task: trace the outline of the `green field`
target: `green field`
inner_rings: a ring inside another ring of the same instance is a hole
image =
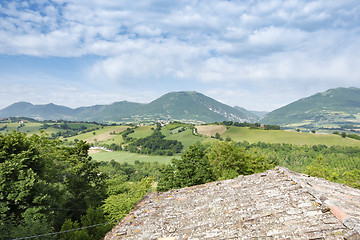
[[[152,128],[156,128],[156,126],[142,126],[134,129],[135,132],[128,135],[129,137],[136,138],[143,138],[148,136],[152,134],[153,130],[150,129]]]
[[[329,146],[335,145],[346,146],[360,146],[360,141],[348,138],[342,138],[341,136],[330,134],[324,134],[296,132],[277,130],[265,130],[251,129],[244,127],[236,127],[232,126],[224,133],[220,136],[224,138],[229,137],[233,140],[237,142],[246,141],[253,143],[260,142],[258,141],[269,143],[286,143],[298,145],[316,145],[321,144]]]
[[[122,151],[110,152],[100,151],[102,152],[95,153],[91,153],[90,155],[94,160],[99,161],[109,161],[114,160],[122,163],[126,162],[133,165],[136,160],[146,162],[156,162],[163,163],[165,164],[170,163],[171,159],[180,157],[178,156],[161,156],[145,155],[127,152],[128,151]]]
[[[81,134],[68,138],[66,138],[70,141],[74,141],[76,139],[85,141],[89,143],[99,142],[104,143],[110,143],[115,142],[111,140],[113,139],[117,139],[117,143],[122,142],[122,138],[121,135],[109,135],[111,134],[109,133],[114,131],[118,133],[123,131],[128,127],[126,126],[103,126],[105,127],[101,127],[97,130]]]
[[[191,129],[187,129],[187,130],[182,132],[173,134],[169,134],[166,138],[166,139],[173,140],[177,140],[181,142],[183,144],[185,152],[191,145],[195,145],[193,144],[198,143],[210,142],[215,141],[215,139],[197,136],[193,135]]]
[[[250,129],[246,127],[239,127],[231,126],[225,132],[221,134],[221,138],[225,139],[229,137],[236,142],[246,141],[250,143],[256,143],[260,141],[267,143],[287,143],[297,145],[316,145],[321,144],[329,146],[335,145],[346,146],[360,146],[360,141],[348,138],[343,138],[339,135],[285,131],[279,130],[270,130]],[[83,140],[95,145],[101,146],[105,144],[111,145],[112,143],[119,144],[124,144],[121,132],[127,129],[130,126],[101,126],[96,124],[84,123],[68,123],[71,129],[80,128],[85,125],[88,130],[94,130],[89,132],[84,133],[64,139],[70,142],[76,139]],[[171,140],[177,140],[181,142],[184,147],[183,151],[185,151],[192,145],[196,143],[200,143],[204,144],[214,142],[219,140],[210,137],[193,135],[192,130],[193,125],[178,123],[174,123],[163,127],[161,131],[165,138]],[[157,161],[161,163],[169,163],[173,156],[163,156],[143,155],[122,151],[116,152],[107,152],[91,153],[91,156],[98,161],[109,161],[113,159],[119,162],[125,162],[132,163],[137,160],[142,161],[148,161],[152,162]],[[141,126],[134,129],[135,132],[128,135],[133,138],[143,138],[152,134],[153,130],[157,126]],[[29,134],[40,133],[40,129],[45,123],[31,122],[27,122],[18,130]],[[6,129],[0,132],[4,134],[12,130],[16,130],[20,124],[17,121],[12,123],[1,123],[0,128],[7,125]],[[58,129],[53,127],[49,127],[43,131],[48,134],[54,133],[67,130],[63,129]],[[50,126],[55,123],[49,123]],[[116,134],[112,134],[115,130]],[[177,154],[178,158],[181,154]]]

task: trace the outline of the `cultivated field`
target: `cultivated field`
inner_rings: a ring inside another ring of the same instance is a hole
[[[236,127],[232,126],[225,132],[220,136],[224,138],[229,137],[234,141],[247,141],[251,143],[255,143],[259,141],[269,143],[286,143],[298,145],[316,145],[321,144],[329,146],[335,145],[348,146],[360,146],[360,141],[348,138],[343,138],[340,136],[332,134],[324,134],[312,133],[296,132],[277,130],[265,130],[251,129],[244,127]]]
[[[206,125],[202,126],[196,126],[197,132],[200,134],[207,136],[215,136],[216,133],[222,134],[223,133],[227,130],[226,126],[222,125]]]
[[[128,128],[127,126],[120,126],[115,127],[110,127],[112,129],[108,130],[106,129],[110,128],[106,126],[105,131],[99,130],[95,131],[95,135],[92,133],[90,133],[90,137],[82,140],[84,140],[89,143],[102,142],[106,141],[113,138],[117,136],[116,133],[120,133]],[[116,134],[111,134],[114,133]]]
[[[360,141],[348,138],[342,138],[341,136],[332,134],[326,134],[284,131],[280,130],[270,130],[250,129],[246,127],[236,127],[234,126],[228,127],[221,125],[212,125],[196,126],[199,135],[193,135],[193,125],[178,123],[173,123],[162,128],[161,132],[165,137],[165,139],[180,141],[184,147],[183,151],[188,150],[190,146],[196,143],[204,144],[220,141],[214,138],[216,133],[219,133],[222,139],[230,138],[236,142],[247,141],[251,143],[261,142],[272,143],[286,143],[298,145],[316,145],[321,144],[330,146],[334,145],[349,146],[360,146]],[[86,126],[90,132],[83,133],[64,139],[70,143],[76,139],[100,146],[104,144],[110,145],[113,143],[126,145],[120,133],[130,127],[128,126],[104,126],[93,124],[81,123],[67,123],[73,129],[79,127]],[[125,162],[132,163],[137,160],[142,161],[157,161],[163,163],[169,163],[174,156],[164,156],[142,155],[125,151],[109,152],[95,150],[89,153],[96,161],[109,161],[113,159],[119,162]],[[153,134],[152,128],[156,128],[156,126],[142,126],[133,129],[135,132],[128,135],[133,138],[143,138]],[[40,133],[43,124],[35,122],[33,123],[26,123],[18,130],[29,134]],[[20,124],[16,122],[12,123],[1,123],[0,127],[8,126],[1,132],[3,134],[17,129]],[[48,134],[66,131],[66,129],[58,129],[50,127],[43,130]],[[174,157],[180,157],[180,153]]]

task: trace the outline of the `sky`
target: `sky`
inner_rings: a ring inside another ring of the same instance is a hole
[[[213,0],[149,0],[145,1],[123,0],[0,0],[0,109],[20,100],[37,104],[53,103],[74,108],[99,104],[108,104],[124,100],[136,102],[147,103],[169,92],[180,91],[197,91],[231,106],[239,106],[250,110],[271,111],[304,97],[333,88],[342,87],[360,87],[360,0],[354,0]]]

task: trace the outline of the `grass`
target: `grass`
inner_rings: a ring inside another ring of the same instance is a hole
[[[144,162],[157,162],[165,164],[170,163],[172,158],[178,158],[178,156],[161,156],[145,155],[127,152],[128,151],[122,151],[110,152],[100,151],[102,152],[94,153],[90,154],[90,155],[94,160],[99,161],[109,161],[113,160],[122,163],[126,162],[133,165],[136,160]]]
[[[268,143],[286,143],[298,145],[314,145],[323,144],[329,146],[335,145],[346,146],[360,146],[360,141],[339,136],[331,134],[316,134],[311,133],[295,132],[276,130],[261,130],[251,129],[243,127],[236,127],[232,126],[224,133],[220,136],[224,138],[229,137],[234,141],[239,142],[243,141],[247,141],[251,143],[255,143],[260,141]]]
[[[101,142],[103,143],[108,141],[116,137],[120,140],[119,135],[114,135],[110,133],[116,132],[114,133],[119,133],[125,130],[128,127],[123,126],[117,127],[112,126],[108,126],[101,129],[92,132],[92,136],[84,140],[88,142],[89,143]],[[120,135],[121,139],[123,138]],[[95,132],[95,134],[93,133]]]
[[[30,134],[30,135],[35,134],[39,134],[40,132],[40,127],[44,125],[41,123],[31,122],[29,123],[24,123],[24,126],[19,129],[20,132]],[[2,123],[0,124],[0,128],[6,126],[8,127],[4,130],[0,132],[1,134],[9,133],[13,130],[18,130],[18,128],[20,125],[19,123],[15,122],[11,123]],[[51,128],[50,128],[43,130],[45,134],[46,133],[49,134],[59,132],[59,130]]]
[[[185,152],[191,145],[193,145],[198,142],[202,142],[205,140],[207,140],[207,138],[200,137],[198,136],[194,136],[191,129],[188,129],[184,131],[179,133],[178,133],[166,135],[164,134],[166,137],[167,135],[166,139],[173,140],[177,140],[181,142],[183,144]]]
[[[119,132],[123,131],[128,127],[124,126],[105,126],[103,127],[102,127],[97,130],[81,134],[68,138],[66,138],[70,141],[74,141],[74,139],[82,140],[87,142],[90,143],[94,143],[96,139],[98,142],[102,141],[106,141],[112,138],[114,138],[118,136],[119,135],[111,135],[110,133],[114,131],[118,133]],[[95,136],[94,134],[95,131]]]
[[[143,126],[139,127],[133,130],[135,131],[135,132],[128,135],[129,137],[138,138],[143,138],[149,136],[153,133],[153,129],[152,131],[151,128],[156,128],[156,126]]]

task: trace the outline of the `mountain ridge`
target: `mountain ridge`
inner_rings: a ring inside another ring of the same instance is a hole
[[[197,92],[179,91],[181,92],[170,92],[156,99],[149,103],[138,103],[126,101],[115,102],[107,105],[96,105],[85,107],[80,107],[73,109],[68,107],[52,104],[34,105],[27,102],[18,102],[0,110],[0,117],[29,117],[40,120],[56,120],[61,119],[65,120],[111,122],[127,122],[145,120],[179,120],[187,122],[213,122],[231,120],[229,121],[248,122],[254,122],[258,119],[252,115],[244,113],[233,108],[214,99]]]
[[[283,126],[294,126],[292,127],[306,126],[310,128],[318,128],[327,125],[337,125],[342,124],[353,125],[360,124],[360,89],[355,87],[345,88],[341,87],[314,94],[308,97],[302,98],[275,110],[265,115],[260,121],[261,123],[268,124],[277,124]]]

